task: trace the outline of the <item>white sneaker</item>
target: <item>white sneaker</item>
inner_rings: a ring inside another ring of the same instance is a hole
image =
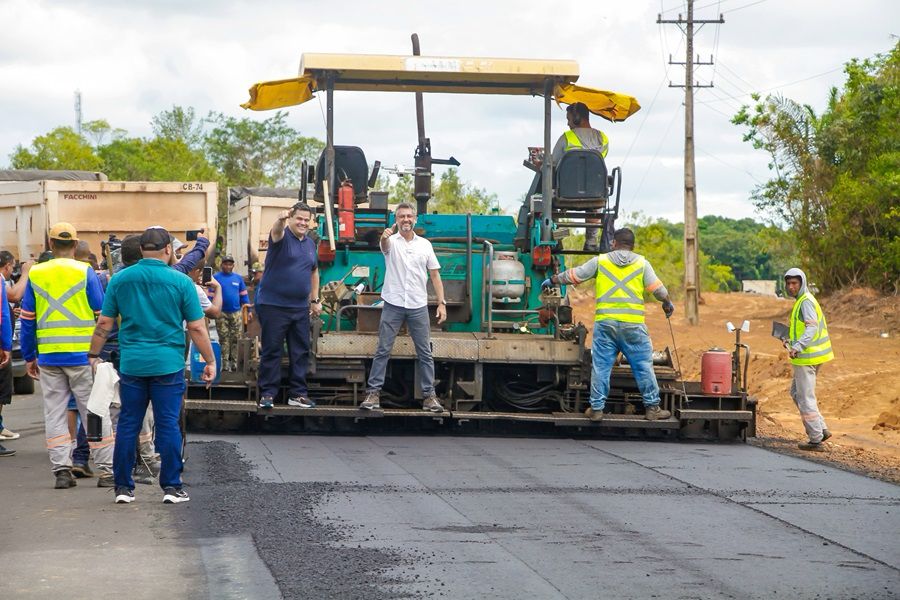
[[[115,503],[132,503],[135,499],[133,490],[126,488],[122,487],[118,487],[115,491],[116,494],[115,499]]]
[[[187,493],[182,488],[166,487],[164,490],[163,502],[169,504],[188,502],[190,499]]]
[[[20,434],[4,428],[0,432],[0,440],[14,440],[20,438]]]

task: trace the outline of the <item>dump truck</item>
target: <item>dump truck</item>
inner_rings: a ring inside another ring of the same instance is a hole
[[[201,229],[214,233],[216,227],[218,186],[216,182],[130,182],[97,180],[39,179],[22,181],[0,181],[0,248],[9,250],[21,261],[36,258],[49,247],[47,237],[50,226],[59,221],[70,222],[79,233],[79,238],[88,241],[93,251],[100,255],[102,243],[108,242],[110,234],[121,238],[127,235],[141,232],[151,225],[161,225],[186,244],[186,231]]]

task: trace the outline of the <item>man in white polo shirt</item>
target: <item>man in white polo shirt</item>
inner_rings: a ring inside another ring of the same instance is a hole
[[[429,241],[415,234],[416,210],[412,203],[402,202],[395,208],[395,225],[383,232],[380,242],[386,265],[386,272],[381,295],[383,303],[379,332],[379,341],[368,380],[366,398],[359,408],[371,410],[380,408],[380,391],[383,386],[387,364],[396,336],[401,327],[405,322],[415,347],[419,365],[423,397],[423,411],[442,412],[443,408],[434,391],[434,365],[430,342],[430,324],[426,283],[430,276],[438,301],[436,316],[439,324],[445,321],[447,314],[442,281],[440,277],[440,265]]]

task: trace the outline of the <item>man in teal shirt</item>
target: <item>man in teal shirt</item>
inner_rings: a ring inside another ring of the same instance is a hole
[[[164,490],[164,503],[178,503],[190,500],[181,483],[182,459],[181,454],[182,438],[179,419],[185,386],[184,371],[185,342],[182,323],[187,321],[188,333],[207,363],[201,379],[211,383],[216,373],[215,359],[193,282],[185,275],[167,267],[173,252],[169,233],[161,227],[152,227],[143,232],[140,240],[143,257],[137,264],[114,275],[109,284],[88,356],[93,367],[99,362],[99,353],[117,318],[121,317],[118,336],[120,348],[120,387],[121,409],[116,436],[113,468],[116,490],[116,503],[131,503],[134,499],[134,482],[132,475],[135,459],[134,449],[148,403],[152,403],[156,426],[156,445],[161,457],[160,485]]]

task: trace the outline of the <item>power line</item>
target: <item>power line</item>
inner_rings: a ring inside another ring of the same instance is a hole
[[[759,87],[751,83],[736,72],[728,67],[729,66],[720,59],[719,58],[719,63],[723,68],[736,77],[742,82],[749,86],[750,88],[754,88]]]
[[[736,102],[732,102],[727,105],[727,107],[732,109],[736,111],[740,110],[741,105]],[[716,98],[720,98],[718,94],[714,93],[712,89],[707,91]],[[698,104],[702,104],[709,107],[714,109],[711,104],[702,102],[698,102]]]
[[[756,1],[736,8],[730,9],[726,9],[725,13],[730,13],[762,3],[768,0],[756,0]]]
[[[641,133],[641,132],[649,117],[653,107],[658,97],[660,92],[668,78],[668,70],[664,76],[659,85],[639,127],[621,163],[624,166]]]
[[[661,13],[657,19],[657,23],[673,24],[679,27],[685,35],[686,44],[685,61],[681,63],[669,60],[671,64],[683,64],[685,68],[684,85],[674,85],[670,83],[670,87],[683,87],[685,112],[684,175],[684,267],[685,313],[689,323],[693,325],[699,324],[699,235],[697,221],[696,177],[694,147],[694,88],[712,87],[713,84],[699,84],[694,79],[694,65],[713,64],[712,56],[709,62],[700,61],[694,54],[694,33],[705,24],[723,24],[724,20],[720,13],[719,19],[694,19],[694,0],[687,0],[686,19],[680,13],[677,19],[663,19]]]
[[[732,117],[723,112],[708,104],[704,104],[703,106],[725,117],[730,120]]]
[[[777,90],[788,87],[814,79],[842,70],[844,67],[840,66],[821,73],[790,82],[755,91],[752,93],[757,93],[761,94],[767,92]],[[721,101],[728,99],[739,99],[743,96],[748,96],[752,94],[748,92],[740,95],[727,96],[721,100],[717,100],[702,102],[705,104]]]
[[[632,204],[638,195],[648,174],[660,151],[662,146],[666,140],[677,115],[679,112],[679,106],[677,105],[673,111],[672,116],[663,136],[661,136],[660,141],[643,174],[640,181],[631,199]]]
[[[716,57],[718,49],[721,28],[721,24],[717,24],[716,29],[713,47],[712,57]],[[717,66],[714,62],[713,67],[713,73],[711,79],[714,79],[716,74]],[[717,7],[716,12],[720,14],[721,0],[717,1]]]
[[[718,0],[715,2],[711,2],[711,3],[696,7],[693,9],[696,11],[700,10],[714,6],[719,5],[724,2],[728,2],[732,0]],[[684,2],[682,2],[680,6],[674,6],[669,9],[661,10],[661,13],[666,13],[681,9],[684,10]],[[662,9],[662,1],[661,3],[661,9]],[[766,0],[759,0],[764,1]]]
[[[759,185],[763,185],[763,183],[759,180],[749,171],[736,166],[700,148],[700,151],[710,157],[724,165],[728,167],[741,172],[747,175],[752,179]]]

